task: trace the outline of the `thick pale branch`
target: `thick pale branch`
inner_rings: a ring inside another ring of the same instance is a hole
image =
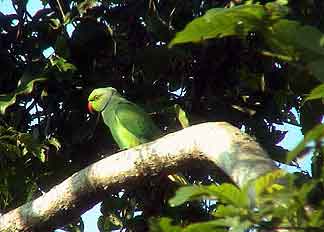
[[[71,213],[77,211],[81,213],[99,201],[101,193],[114,187],[124,187],[128,184],[136,181],[146,175],[157,175],[163,171],[177,170],[181,165],[195,161],[206,161],[211,162],[224,171],[238,186],[242,186],[248,181],[276,168],[274,162],[270,160],[263,149],[250,137],[228,123],[202,123],[165,136],[155,141],[124,151],[117,153],[99,161],[76,173],[58,185],[42,196],[0,217],[0,231],[40,231],[40,229],[58,227],[57,223],[78,216]]]

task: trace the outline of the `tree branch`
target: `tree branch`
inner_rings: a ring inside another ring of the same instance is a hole
[[[207,161],[212,163],[225,172],[240,187],[249,181],[271,170],[276,169],[274,162],[270,160],[264,150],[250,137],[231,125],[223,122],[217,123],[211,122],[193,126],[165,136],[153,142],[141,145],[129,150],[122,151],[101,160],[74,174],[42,196],[15,209],[0,217],[0,231],[42,231],[60,226],[59,223],[67,222],[75,218],[101,200],[105,191],[120,187],[125,187],[129,184],[136,182],[148,175],[158,175],[162,172],[171,172],[197,161],[203,162]]]

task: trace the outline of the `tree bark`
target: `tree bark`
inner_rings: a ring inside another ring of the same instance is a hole
[[[192,162],[209,162],[221,169],[240,187],[259,176],[277,168],[274,163],[267,155],[265,151],[250,137],[228,123],[220,122],[210,122],[192,126],[182,130],[165,136],[152,142],[144,144],[128,150],[122,151],[101,160],[74,174],[42,196],[15,209],[0,217],[0,231],[42,231],[60,226],[70,221],[100,201],[105,191],[119,187],[123,187],[136,182],[148,175],[158,175],[162,172],[170,172],[175,171],[182,167],[189,167]]]

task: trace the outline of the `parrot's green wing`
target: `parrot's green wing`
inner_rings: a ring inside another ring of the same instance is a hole
[[[116,141],[122,149],[131,147],[154,140],[161,135],[161,132],[147,113],[135,104],[127,101],[118,103],[114,110],[115,119],[113,128],[110,127],[113,135]]]
[[[103,115],[105,123],[109,126],[111,132],[115,140],[121,149],[128,149],[135,146],[151,141],[157,138],[162,134],[149,115],[145,111],[135,104],[126,100],[127,99],[118,98],[116,102],[112,102],[110,108],[107,109],[107,111],[103,111]],[[188,184],[187,179],[181,174],[174,174],[168,176],[170,180],[179,184]]]
[[[118,120],[123,126],[133,134],[139,138],[142,138],[146,140],[152,140],[154,139],[161,134],[160,130],[157,127],[149,115],[143,110],[139,107],[133,103],[129,102],[121,102],[123,103],[119,103],[117,108],[116,109],[115,113]]]

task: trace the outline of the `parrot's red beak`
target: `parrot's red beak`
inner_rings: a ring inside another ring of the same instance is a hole
[[[91,102],[88,102],[88,103],[87,107],[89,112],[92,114],[94,114],[94,110],[92,106]]]

